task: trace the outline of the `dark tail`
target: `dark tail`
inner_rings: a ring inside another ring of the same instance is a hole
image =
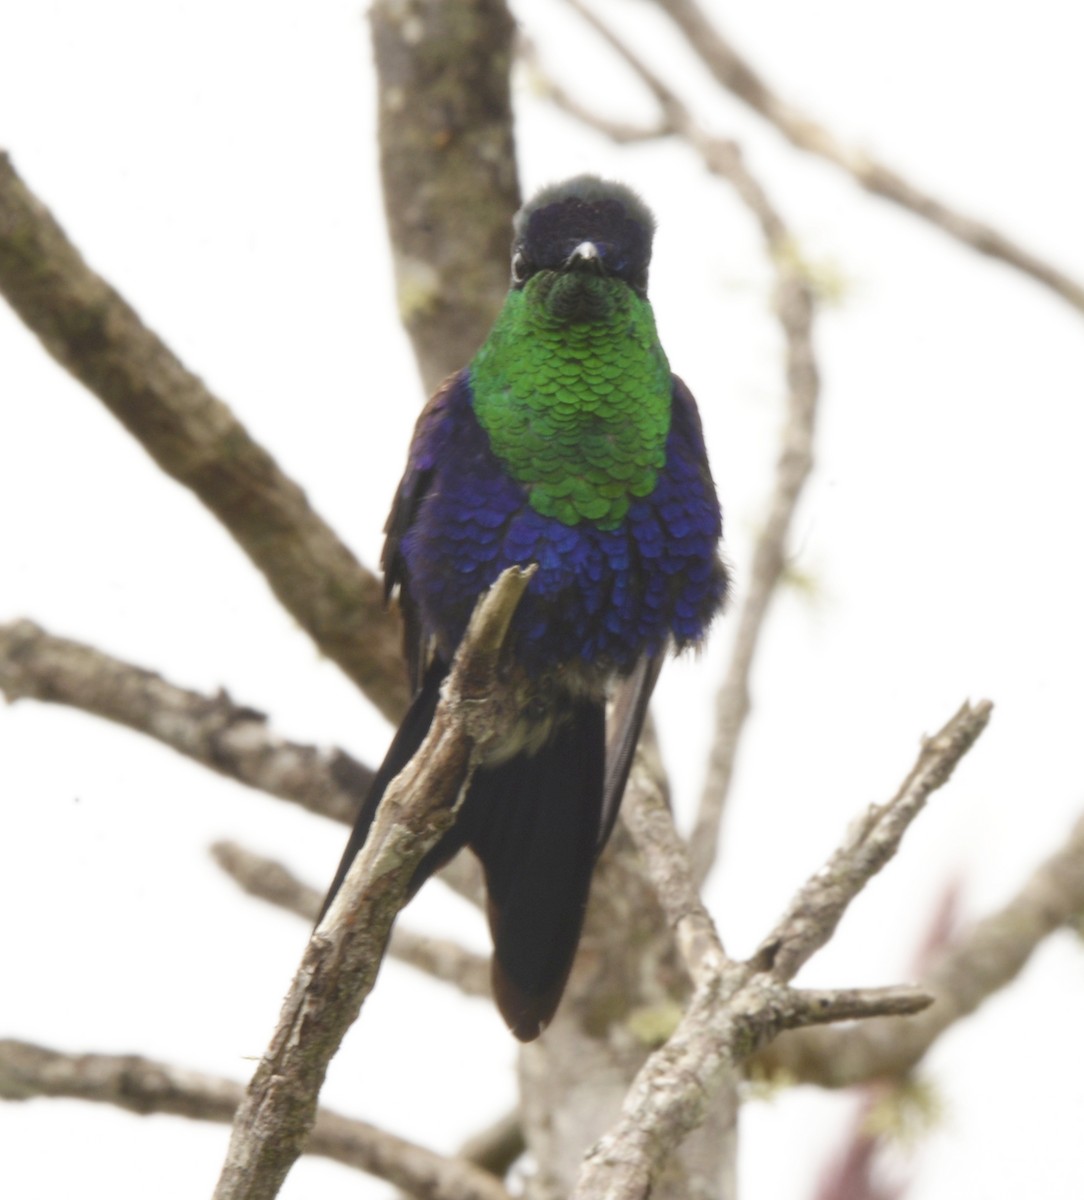
[[[489,921],[494,944],[492,973],[495,1001],[511,1030],[522,1042],[535,1039],[552,1017],[561,998],[578,944],[600,841],[605,780],[605,710],[601,702],[578,701],[537,754],[521,754],[498,766],[478,768],[455,824],[419,864],[411,884],[411,893],[468,843],[485,868]],[[366,839],[385,790],[421,745],[432,721],[447,668],[441,664],[431,667],[372,782],[319,915],[322,920]]]
[[[602,703],[581,700],[546,744],[534,756],[520,755],[493,769],[477,771],[460,819],[470,844],[485,869],[490,927],[494,943],[492,973],[494,992],[499,1009],[515,1036],[524,1042],[535,1039],[551,1019],[561,997],[578,944],[598,849],[605,773],[605,715]]]

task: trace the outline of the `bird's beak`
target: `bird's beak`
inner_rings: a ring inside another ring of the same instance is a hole
[[[569,256],[565,263],[565,269],[585,269],[593,270],[598,273],[602,273],[603,267],[601,256],[596,245],[588,240],[577,245]]]

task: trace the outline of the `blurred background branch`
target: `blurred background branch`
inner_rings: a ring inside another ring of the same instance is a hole
[[[68,1054],[15,1040],[0,1040],[0,1098],[20,1102],[36,1097],[69,1098],[118,1106],[139,1115],[170,1114],[196,1120],[229,1124],[244,1095],[243,1085],[134,1055]],[[326,1157],[408,1189],[411,1195],[438,1200],[507,1200],[508,1194],[495,1176],[467,1161],[465,1156],[445,1157],[363,1122],[321,1108],[306,1146],[306,1153]]]

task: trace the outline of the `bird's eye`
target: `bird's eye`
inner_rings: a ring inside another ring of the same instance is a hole
[[[529,272],[529,263],[524,253],[520,250],[516,250],[512,257],[511,268],[511,274],[513,283],[518,284],[522,284],[528,276]]]

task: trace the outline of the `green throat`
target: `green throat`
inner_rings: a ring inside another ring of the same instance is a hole
[[[663,464],[671,410],[671,375],[656,332],[651,306],[621,282],[603,277],[539,272],[519,291],[511,291],[490,335],[470,366],[474,410],[498,459],[527,492],[533,509],[571,526],[586,520],[603,529],[614,529],[625,516],[633,499],[651,493]]]

